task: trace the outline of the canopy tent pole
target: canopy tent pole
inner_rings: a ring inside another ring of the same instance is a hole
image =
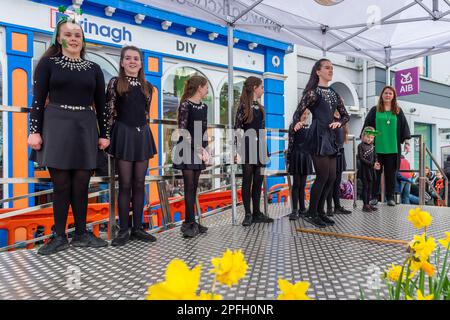
[[[228,139],[231,144],[230,166],[231,180],[232,213],[232,225],[238,225],[237,220],[237,212],[236,208],[237,204],[236,190],[236,186],[235,167],[234,160],[236,151],[235,150],[233,123],[232,118],[233,114],[234,98],[234,78],[233,61],[234,31],[234,27],[230,21],[227,25],[227,34],[228,56]],[[227,0],[227,7],[229,13],[230,11],[230,4]]]
[[[386,67],[386,85],[390,86],[391,84],[391,75],[390,77],[391,71],[391,67]]]

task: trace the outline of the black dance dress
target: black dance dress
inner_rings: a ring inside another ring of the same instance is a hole
[[[42,58],[36,68],[33,86],[33,98],[30,116],[30,134],[40,133],[43,141],[41,149],[31,153],[30,160],[38,162],[40,166],[66,170],[74,169],[83,170],[95,169],[97,164],[98,144],[98,138],[109,138],[109,125],[108,120],[110,113],[105,103],[105,88],[104,77],[100,67],[93,62],[82,59],[72,59],[60,54],[59,56]]]
[[[240,105],[236,113],[235,125],[234,129],[242,129],[242,131],[237,133],[237,152],[241,158],[241,164],[251,164],[264,167],[269,161],[265,129],[265,123],[264,114],[261,107],[257,102],[253,102],[251,107],[253,115],[252,122],[247,123],[245,119],[245,114],[244,105]]]
[[[312,123],[305,140],[305,148],[311,155],[328,156],[336,156],[339,150],[336,140],[336,132],[328,126],[333,122],[334,111],[338,110],[340,117],[339,122],[343,125],[349,121],[349,117],[342,100],[336,92],[332,88],[319,86],[314,90],[310,90],[304,94],[294,114],[293,121],[294,126],[299,121],[301,116],[306,109],[310,110],[312,114]]]
[[[141,161],[150,159],[158,152],[150,129],[147,122],[149,118],[149,108],[151,101],[153,86],[148,82],[149,94],[149,98],[145,97],[141,90],[141,84],[138,78],[134,77],[126,77],[129,87],[129,91],[121,96],[117,92],[117,85],[118,77],[113,77],[108,84],[106,103],[112,111],[114,121],[112,125],[111,134],[111,141],[108,153],[118,159],[129,161]]]
[[[207,114],[208,106],[204,103],[197,104],[189,100],[187,100],[180,103],[178,110],[178,128],[183,130],[180,131],[180,136],[177,145],[174,147],[173,168],[181,170],[203,170],[207,167],[200,157],[202,152],[202,148],[206,148],[208,144],[207,137],[205,137],[205,132],[207,132]],[[185,155],[183,150],[189,151]],[[198,130],[194,130],[196,126]]]
[[[375,180],[375,172],[374,165],[376,161],[376,156],[375,149],[373,144],[369,144],[362,142],[358,145],[357,154],[357,159],[359,160],[358,177],[364,182],[371,182]]]
[[[305,152],[306,149],[304,144],[309,130],[306,126],[296,131],[293,130],[295,123],[293,127],[292,124],[289,129],[289,145],[288,149],[287,160],[289,164],[289,173],[293,175],[309,175],[313,174],[312,161],[309,153]]]

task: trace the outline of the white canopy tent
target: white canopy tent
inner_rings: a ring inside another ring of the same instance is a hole
[[[233,31],[237,30],[257,34],[268,38],[318,49],[324,53],[333,52],[345,55],[360,57],[379,62],[388,68],[394,65],[413,58],[450,51],[450,0],[243,0],[135,0],[139,2],[160,9],[227,27],[228,45],[228,83],[233,83]],[[234,166],[231,166],[231,177],[233,208],[233,223],[236,224],[236,190]],[[230,128],[232,127],[233,90],[228,91],[228,116]],[[233,139],[230,130],[229,142]]]

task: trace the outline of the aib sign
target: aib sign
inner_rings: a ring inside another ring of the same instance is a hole
[[[411,68],[397,71],[395,74],[395,86],[398,96],[402,96],[415,94],[419,94],[419,67],[415,67]]]

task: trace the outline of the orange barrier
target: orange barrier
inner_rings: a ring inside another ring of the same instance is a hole
[[[8,245],[14,245],[17,241],[16,236],[16,232],[19,232],[24,229],[26,230],[26,239],[20,239],[21,241],[26,240],[32,240],[35,236],[38,227],[43,227],[45,236],[51,234],[54,225],[53,212],[53,208],[46,208],[33,212],[22,215],[0,220],[0,229],[4,229],[8,231]],[[94,204],[89,204],[88,207],[87,223],[103,220],[109,218],[109,208],[108,204],[102,203],[96,203]],[[72,211],[70,208],[67,225],[74,225],[74,220]],[[99,234],[99,225],[94,225],[93,230],[94,234],[98,236]],[[0,215],[12,211],[16,209],[0,209]],[[33,248],[33,244],[27,244],[28,249]]]

